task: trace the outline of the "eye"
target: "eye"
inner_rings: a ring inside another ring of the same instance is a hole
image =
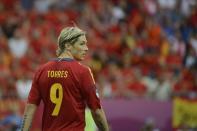
[[[85,43],[83,42],[81,42],[80,45],[85,45]]]

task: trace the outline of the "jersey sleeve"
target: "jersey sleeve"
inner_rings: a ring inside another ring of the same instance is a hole
[[[83,97],[84,97],[87,104],[90,109],[95,110],[99,108],[100,109],[101,107],[98,93],[96,87],[92,72],[91,72],[90,68],[86,68],[86,70],[84,70],[81,77],[82,77],[82,89]]]
[[[35,76],[34,76],[30,92],[28,97],[28,101],[27,102],[31,104],[39,105],[41,100],[41,97],[39,89],[38,80],[40,72],[40,70],[38,70],[35,74]]]

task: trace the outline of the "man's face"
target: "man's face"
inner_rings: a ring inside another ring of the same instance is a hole
[[[81,35],[83,36],[80,36],[75,44],[74,43],[71,49],[71,52],[73,56],[76,60],[83,60],[84,59],[87,52],[88,51],[87,42],[85,35]]]

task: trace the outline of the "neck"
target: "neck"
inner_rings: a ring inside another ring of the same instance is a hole
[[[67,58],[74,59],[74,58],[70,52],[66,51],[65,51],[59,56],[57,57],[60,58]]]

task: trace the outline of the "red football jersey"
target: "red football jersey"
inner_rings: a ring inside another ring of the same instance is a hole
[[[83,131],[85,127],[85,108],[87,103],[89,108],[94,110],[100,108],[101,108],[100,101],[98,97],[96,92],[96,88],[93,76],[89,68],[72,59],[68,59],[64,58],[65,59],[56,59],[52,60],[45,64],[41,66],[35,74],[32,85],[29,95],[28,99],[28,103],[39,105],[40,101],[43,100],[44,105],[44,109],[42,123],[42,130],[47,131]]]

